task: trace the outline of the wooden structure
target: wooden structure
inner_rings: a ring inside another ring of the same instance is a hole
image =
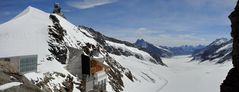
[[[93,75],[97,72],[105,70],[104,69],[104,65],[100,62],[95,59],[93,59],[89,62],[91,62],[91,66],[90,71],[91,69],[91,74]]]

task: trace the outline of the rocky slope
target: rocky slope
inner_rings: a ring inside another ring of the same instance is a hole
[[[35,85],[24,76],[17,72],[15,68],[8,62],[6,62],[0,61],[0,91],[3,92],[1,91],[8,92],[43,92],[43,90],[47,90],[47,88],[45,88],[42,90]],[[13,84],[11,85],[5,85],[7,84]],[[16,85],[13,85],[14,84]]]
[[[122,41],[111,37],[106,36],[94,30],[94,29],[83,26],[78,26],[79,29],[83,29],[88,31],[93,37],[107,52],[117,55],[129,56],[133,56],[139,59],[144,60],[147,58],[148,58],[148,60],[156,64],[158,64],[165,65],[161,59],[161,57],[152,53],[149,51],[145,49],[135,46],[136,45],[126,41]],[[143,55],[137,52],[141,52],[139,51],[143,51],[148,53],[150,55]],[[117,44],[126,45],[124,46],[115,46],[114,42],[115,43]],[[128,48],[136,48],[136,52],[135,50],[131,50]],[[153,58],[150,58],[151,57]]]
[[[192,56],[194,58],[191,60],[196,60],[201,62],[208,61],[218,63],[222,63],[228,60],[231,60],[232,54],[232,40],[229,40],[225,38],[221,38],[219,39],[218,39],[214,41],[210,44],[204,48],[200,50],[194,52]]]
[[[150,43],[142,39],[138,39],[135,43],[135,45],[141,48],[146,50],[148,52],[154,56],[167,57],[172,57],[173,55],[173,53],[169,50],[165,48],[161,47],[157,47]]]

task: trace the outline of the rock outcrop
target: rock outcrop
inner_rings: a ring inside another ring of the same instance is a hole
[[[233,44],[232,59],[233,67],[229,72],[226,78],[221,85],[221,92],[239,92],[239,27],[238,29],[239,25],[239,1],[238,1],[234,11],[229,15],[229,18],[232,24],[231,25],[232,30],[231,35],[233,39]]]
[[[8,88],[4,90],[0,89],[0,92],[45,92],[41,90],[44,90],[39,88],[30,81],[23,75],[17,72],[15,67],[11,63],[3,61],[0,61],[0,85],[2,85],[13,82],[17,82],[22,83],[18,86],[15,86]]]
[[[55,15],[50,15],[49,17],[52,21],[54,25],[50,26],[50,25],[48,26],[49,32],[48,31],[49,36],[50,40],[49,38],[48,45],[51,47],[47,50],[49,50],[56,60],[62,63],[63,64],[67,63],[66,62],[67,56],[67,47],[65,45],[64,41],[64,37],[66,34],[66,30],[64,29],[63,28],[59,23],[59,21]]]

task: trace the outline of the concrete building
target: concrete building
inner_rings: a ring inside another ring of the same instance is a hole
[[[69,72],[74,75],[78,77],[81,81],[82,86],[81,89],[82,92],[106,92],[106,84],[107,74],[105,73],[105,69],[106,65],[103,64],[104,60],[104,58],[95,58],[92,56],[85,55],[84,50],[80,49],[73,48],[71,47],[67,47],[69,52],[68,56],[67,65],[66,67]]]
[[[70,47],[66,47],[68,48],[69,55],[68,53],[67,62],[66,62],[67,64],[66,69],[73,75],[78,77],[81,78],[82,78],[82,64],[81,60],[82,62],[82,58],[81,55],[83,54],[83,50],[82,49],[78,49]]]
[[[8,62],[12,63],[12,65],[16,68],[17,72],[21,73],[25,74],[23,73],[32,72],[36,72],[37,70],[37,55],[25,55],[23,56],[18,56],[6,57],[2,57],[1,56],[0,61],[4,62]]]

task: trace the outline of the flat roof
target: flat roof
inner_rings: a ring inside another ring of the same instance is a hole
[[[11,56],[7,56],[1,57],[0,55],[0,59],[6,58],[17,57],[30,56],[37,56],[37,54],[33,54],[29,55],[19,55]]]

